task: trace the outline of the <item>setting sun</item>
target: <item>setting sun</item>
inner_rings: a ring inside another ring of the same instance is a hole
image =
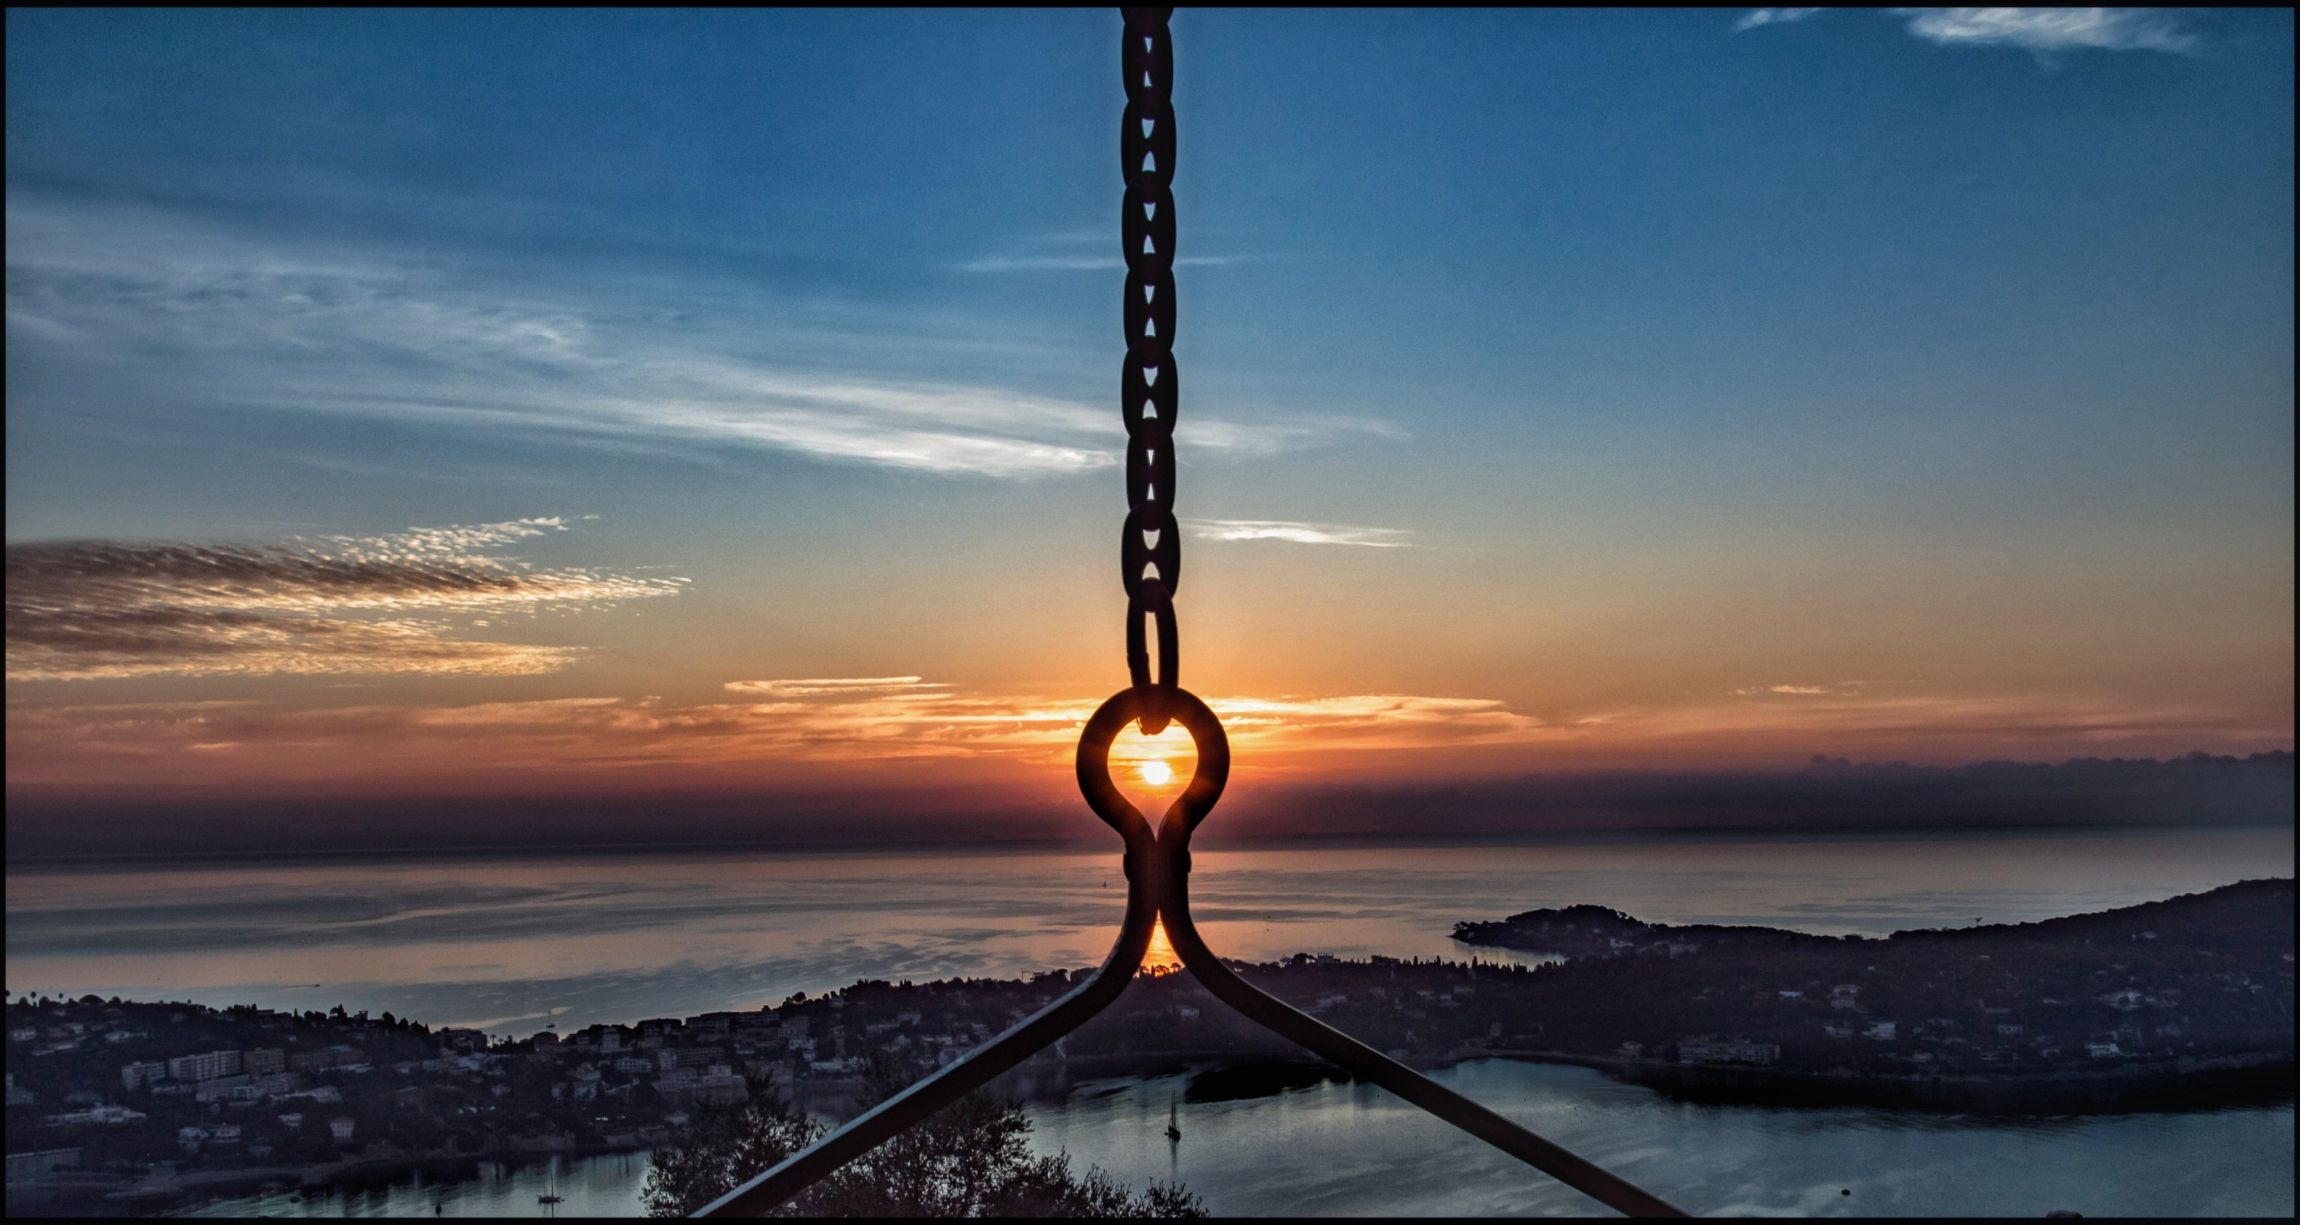
[[[1138,768],[1139,774],[1143,781],[1153,786],[1162,786],[1170,782],[1174,776],[1170,764],[1163,760],[1154,759],[1142,762]]]

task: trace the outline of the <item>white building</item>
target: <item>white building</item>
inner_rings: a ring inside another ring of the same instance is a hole
[[[145,1118],[146,1114],[119,1106],[98,1104],[83,1110],[47,1116],[49,1124],[55,1126],[92,1125],[121,1125]]]
[[[243,1070],[243,1056],[241,1051],[235,1049],[172,1057],[167,1062],[167,1069],[170,1077],[177,1080],[197,1082],[238,1074]]]
[[[252,1079],[243,1073],[203,1081],[198,1084],[195,1093],[195,1100],[202,1103],[232,1099],[236,1091],[250,1086]]]

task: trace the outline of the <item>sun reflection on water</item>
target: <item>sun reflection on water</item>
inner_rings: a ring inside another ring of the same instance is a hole
[[[1142,964],[1142,973],[1153,975],[1175,972],[1181,968],[1181,961],[1167,937],[1162,920],[1156,921]]]

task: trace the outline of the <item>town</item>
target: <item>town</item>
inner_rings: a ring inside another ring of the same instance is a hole
[[[1255,982],[1339,1029],[1420,1067],[1494,1056],[1577,1062],[1674,1092],[1761,1101],[1829,1097],[1959,1109],[2131,1109],[2291,1091],[2293,882],[2277,879],[2049,923],[1899,933],[1889,939],[1831,938],[1761,928],[1653,926],[1596,906],[1539,911],[1458,928],[1462,940],[1554,954],[1545,964],[1308,956],[1239,968]],[[11,1212],[67,1203],[79,1211],[144,1212],[227,1186],[312,1186],[406,1166],[646,1148],[664,1142],[699,1109],[774,1093],[832,1119],[857,1111],[872,1060],[922,1074],[963,1055],[1092,972],[1054,970],[1023,980],[866,981],[818,998],[799,995],[758,1007],[514,1037],[365,1014],[98,999],[12,998],[6,1006],[8,1191]],[[1196,1070],[1191,1093],[1268,1092],[1324,1073],[1298,1065],[1299,1054],[1214,1001],[1186,973],[1147,971],[1116,1006],[1000,1082],[1015,1097],[1057,1096],[1084,1079]]]

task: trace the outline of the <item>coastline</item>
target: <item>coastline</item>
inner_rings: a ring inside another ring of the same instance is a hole
[[[122,1216],[177,1215],[216,1199],[247,1195],[331,1192],[390,1183],[413,1171],[445,1175],[447,1180],[464,1181],[481,1164],[528,1166],[560,1158],[569,1160],[650,1151],[652,1144],[506,1148],[471,1154],[400,1154],[353,1158],[317,1166],[247,1167],[192,1171],[160,1178],[131,1179],[126,1176],[82,1172],[49,1181],[26,1181],[11,1185],[9,1214]]]
[[[1723,1066],[1555,1051],[1470,1048],[1404,1061],[1425,1072],[1485,1059],[1589,1068],[1621,1083],[1637,1085],[1694,1104],[1793,1108],[1855,1106],[1934,1113],[2000,1116],[2115,1116],[2273,1105],[2295,1099],[2296,1064],[2288,1051],[2188,1059],[2099,1070],[1987,1074],[1902,1075]],[[1016,1069],[1025,1077],[1017,1096],[1031,1101],[1060,1102],[1081,1085],[1188,1075],[1192,1100],[1227,1100],[1271,1095],[1324,1080],[1348,1081],[1347,1073],[1322,1061],[1281,1057],[1239,1057],[1218,1052],[1172,1052],[1117,1059],[1099,1057]]]
[[[1650,1088],[1674,1099],[1702,1104],[1783,1107],[1863,1106],[1934,1113],[2054,1116],[2162,1113],[2272,1104],[2294,1100],[2296,1063],[2290,1052],[2230,1056],[2084,1072],[1912,1075],[1835,1072],[1693,1064],[1555,1052],[1479,1052],[1447,1063],[1474,1058],[1501,1058],[1589,1067],[1621,1082]]]

